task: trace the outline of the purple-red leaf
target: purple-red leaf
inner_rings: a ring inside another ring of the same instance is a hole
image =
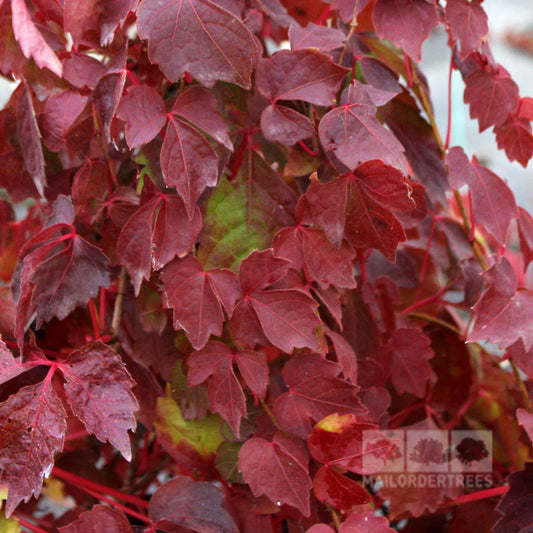
[[[375,116],[376,108],[364,85],[356,82],[343,91],[341,105],[326,114],[319,123],[318,131],[321,144],[328,155],[336,158],[351,171],[360,164],[373,159],[380,159],[386,164],[398,169],[406,176],[407,168],[402,144],[397,140],[395,136],[380,123]]]
[[[435,0],[377,0],[373,10],[372,18],[377,33],[380,38],[389,40],[398,47],[402,49],[416,62],[421,62],[422,45],[429,36],[432,29],[439,21],[437,9]]]
[[[383,469],[387,461],[392,455],[398,444],[397,440],[389,438],[379,431],[377,425],[358,422],[356,416],[352,414],[339,415],[335,413],[323,419],[316,425],[308,439],[310,454],[318,461],[331,467],[336,466],[358,474],[367,475],[374,474]]]
[[[163,282],[163,300],[166,307],[173,309],[175,329],[183,328],[192,345],[197,349],[202,348],[207,342],[211,334],[220,336],[222,332],[222,324],[224,320],[223,306],[229,316],[231,316],[235,302],[240,292],[235,274],[228,270],[218,268],[205,273],[199,262],[190,255],[182,259],[175,260],[164,268],[161,274],[161,278]]]
[[[147,143],[153,139],[165,125],[167,116],[164,103],[158,92],[153,88],[146,86],[137,85],[129,88],[127,92],[122,98],[119,106],[117,110],[117,116],[126,123],[126,139],[128,146],[132,149],[139,145]]]
[[[503,123],[495,128],[496,139],[499,149],[504,149],[509,161],[517,161],[525,168],[533,155],[533,135],[530,120],[526,118],[511,116]]]
[[[273,104],[265,108],[261,116],[261,128],[266,139],[272,142],[277,142],[287,145],[293,145],[299,140],[305,139],[314,135],[315,130],[309,119],[305,116],[290,108],[282,105]]]
[[[60,367],[66,380],[65,391],[67,399],[74,413],[84,424],[88,432],[93,434],[102,442],[108,441],[119,450],[127,460],[131,460],[131,449],[128,431],[137,428],[134,413],[140,408],[131,390],[135,384],[125,367],[118,353],[111,347],[97,341],[72,352],[68,358]]]
[[[304,516],[309,516],[310,510],[309,491],[312,485],[308,472],[308,465],[309,459],[303,442],[278,431],[271,442],[261,438],[253,438],[245,442],[240,451],[238,466],[243,475],[245,482],[249,485],[256,497],[263,495],[267,496],[272,502],[290,505],[300,510]]]
[[[11,0],[12,20],[14,34],[26,58],[32,57],[40,68],[47,68],[58,76],[62,77],[62,66],[57,56],[36,27],[27,8],[24,0]]]
[[[188,253],[201,229],[201,215],[199,210],[196,206],[192,219],[188,219],[182,199],[175,195],[166,195],[159,193],[135,212],[124,225],[117,241],[117,262],[125,266],[132,280],[137,296],[143,279],[149,280],[152,269],[159,270],[168,263],[176,256],[182,256]]]
[[[446,23],[449,25],[452,36],[461,42],[461,57],[464,59],[472,52],[481,47],[483,40],[488,36],[488,18],[481,4],[483,0],[448,0],[446,5],[445,18]]]
[[[471,164],[461,147],[451,147],[445,160],[450,170],[451,179],[453,188],[457,189],[467,184],[471,192],[473,203],[474,221],[481,223],[490,234],[502,245],[506,244],[508,230],[511,220],[517,217],[517,209],[513,193],[504,181],[491,171],[480,164],[474,155]]]
[[[89,511],[83,512],[78,519],[66,526],[57,528],[62,533],[99,533],[104,531],[107,533],[133,533],[133,529],[129,523],[124,512],[118,509],[103,505],[97,504]]]
[[[304,28],[295,24],[291,25],[288,32],[291,48],[293,50],[309,48],[316,48],[323,51],[329,51],[340,47],[344,44],[345,36],[342,31],[338,29],[320,25],[311,22]]]
[[[18,134],[21,142],[25,168],[32,178],[40,195],[44,197],[44,189],[46,186],[46,179],[44,165],[44,159],[39,132],[29,88],[26,86],[19,100],[17,123]]]
[[[329,106],[333,104],[338,90],[348,70],[334,63],[331,57],[314,49],[306,49],[292,51],[284,50],[277,52],[270,58],[263,59],[258,66],[256,76],[256,82],[259,92],[272,103],[281,100],[302,100],[316,105]]]
[[[194,128],[176,117],[171,117],[161,149],[161,167],[166,185],[170,187],[175,187],[185,203],[188,216],[192,218],[196,202],[207,186],[214,187],[217,183],[219,171],[217,154],[207,139]]]
[[[306,354],[298,356],[293,356],[284,367],[283,376],[289,391],[280,395],[274,405],[274,413],[283,430],[306,439],[314,425],[327,416],[333,413],[361,415],[367,412],[361,404],[357,394],[360,388],[349,382],[342,380],[337,377],[342,370],[341,366],[325,359],[317,354]]]
[[[433,376],[433,372],[428,360],[432,358],[434,354],[430,346],[431,342],[429,338],[418,329],[410,328],[400,328],[394,331],[391,340],[391,350],[392,354],[391,369],[391,382],[399,393],[408,392],[420,398],[425,396],[427,383]]]
[[[358,483],[343,475],[342,470],[326,465],[320,468],[316,474],[313,481],[313,491],[317,499],[337,509],[345,510],[349,509],[355,505],[361,505],[369,502],[373,499],[366,490]]]
[[[250,89],[250,78],[254,66],[256,45],[253,36],[246,26],[232,13],[212,0],[142,0],[137,12],[139,36],[148,40],[148,53],[152,62],[157,63],[170,81],[177,82],[187,71],[203,85],[211,87],[219,80],[238,84],[246,89]]]
[[[482,274],[489,286],[488,290],[484,293],[473,307],[475,322],[468,336],[468,342],[476,342],[487,339],[494,343],[498,343],[502,348],[506,348],[521,338],[527,353],[533,346],[533,323],[530,319],[533,312],[533,294],[525,290],[517,290],[517,280],[515,271],[507,258],[503,257],[500,262],[493,265]]]
[[[45,476],[49,474],[53,466],[54,454],[62,450],[66,427],[64,407],[48,381],[39,384],[23,387],[0,405],[0,484],[8,487],[6,514],[8,518],[22,500],[27,502],[32,495],[38,497]]]
[[[199,533],[238,533],[238,529],[232,517],[224,507],[224,494],[221,489],[209,483],[195,481],[189,478],[180,476],[159,487],[149,501],[148,516],[155,524],[155,528],[170,532],[181,531],[185,528]]]
[[[528,266],[533,259],[533,219],[527,211],[520,207],[518,207],[518,227],[520,244],[520,248],[523,258],[524,272],[527,270]]]
[[[210,377],[207,392],[211,411],[218,413],[227,421],[236,436],[240,436],[239,430],[241,419],[246,416],[246,406],[245,397],[241,386],[234,372],[233,367],[234,353],[221,342],[210,341],[202,349],[195,352],[188,358],[189,372],[187,382],[189,386],[198,385]]]
[[[479,121],[479,132],[483,131],[491,126],[498,126],[504,123],[510,114],[517,109],[519,102],[519,93],[518,86],[501,66],[496,72],[490,72],[481,68],[476,70],[465,79],[464,102],[470,105],[470,117]]]

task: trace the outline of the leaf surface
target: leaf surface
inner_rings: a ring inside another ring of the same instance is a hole
[[[255,43],[249,30],[237,16],[212,0],[166,0],[162,1],[142,0],[137,12],[139,36],[148,40],[148,51],[151,61],[159,64],[164,73],[170,81],[177,82],[186,70],[203,85],[211,87],[219,80],[237,84],[246,89],[250,89],[250,79],[255,60]]]
[[[449,25],[452,36],[461,42],[461,56],[464,60],[472,51],[481,48],[482,41],[487,38],[488,32],[488,18],[481,4],[482,0],[451,0],[446,3],[445,18],[445,22]]]
[[[406,175],[407,169],[403,153],[404,149],[402,145],[391,132],[386,129],[375,117],[376,108],[364,85],[357,81],[342,92],[341,105],[330,111],[323,117],[319,124],[318,130],[320,142],[328,155],[333,155],[351,171],[362,163],[374,159],[380,159],[386,164],[396,168]]]
[[[391,366],[391,382],[399,393],[408,392],[420,398],[425,396],[427,383],[434,377],[433,371],[428,361],[435,355],[430,347],[431,342],[429,338],[419,330],[414,328],[399,328],[394,331],[391,340],[392,359]]]
[[[323,54],[316,49],[293,50],[285,50],[278,51],[270,58],[263,58],[257,67],[256,78],[257,88],[263,96],[273,103],[279,100],[302,100],[316,105],[329,106],[334,102],[338,90],[348,70],[334,63],[329,55]]]
[[[422,45],[429,36],[432,28],[439,22],[435,1],[431,0],[377,0],[371,16],[377,33],[380,38],[389,40],[398,47],[404,50],[416,62],[421,62]]]
[[[520,339],[523,341],[526,352],[533,348],[533,323],[528,318],[533,311],[533,295],[527,290],[517,290],[517,280],[515,272],[511,264],[507,258],[503,257],[500,262],[493,265],[482,274],[489,287],[478,300],[473,308],[475,322],[468,336],[468,342],[475,342],[486,339],[498,344],[504,349]]]
[[[83,512],[78,519],[71,523],[57,529],[62,533],[97,533],[101,531],[106,531],[106,533],[133,533],[133,530],[129,523],[125,514],[119,509],[113,508],[108,506],[97,504],[89,511]]]
[[[151,520],[155,523],[155,528],[159,527],[165,531],[177,531],[173,526],[177,526],[200,533],[238,533],[237,527],[232,517],[224,507],[224,495],[221,489],[209,483],[196,481],[186,477],[180,476],[159,487],[149,501],[148,514]],[[173,528],[167,530],[168,525]]]
[[[72,352],[66,361],[60,367],[66,380],[65,391],[67,399],[74,413],[83,423],[88,431],[104,442],[108,441],[119,450],[127,460],[131,461],[131,449],[128,431],[136,429],[136,420],[134,414],[140,407],[131,390],[135,384],[122,362],[121,358],[114,349],[100,342],[96,341]]]
[[[483,131],[491,126],[498,126],[504,123],[509,115],[517,109],[519,102],[519,88],[506,71],[501,68],[495,72],[489,72],[483,69],[477,69],[465,79],[464,102],[470,105],[470,117],[479,121],[479,132]]]
[[[309,459],[303,444],[300,440],[278,431],[271,442],[261,438],[253,438],[246,441],[239,452],[239,469],[242,473],[245,481],[249,485],[256,497],[263,495],[267,496],[272,502],[278,502],[296,507],[305,516],[309,516],[310,508],[309,491],[312,485],[308,472],[308,465]],[[286,482],[290,479],[290,485]]]
[[[474,220],[482,224],[485,228],[501,245],[505,245],[507,240],[507,233],[511,220],[517,217],[517,209],[513,193],[504,181],[491,171],[480,164],[474,155],[471,164],[461,147],[451,147],[445,160],[450,170],[451,179],[453,188],[459,188],[466,183],[472,195],[474,215]]]
[[[45,67],[58,76],[62,77],[62,66],[60,61],[37,28],[31,17],[24,0],[11,0],[12,21],[14,34],[26,58],[33,57],[37,65],[41,68]]]
[[[165,195],[161,193],[151,199],[141,207],[131,216],[123,227],[117,241],[117,262],[125,266],[132,280],[137,296],[143,279],[149,280],[152,269],[159,270],[167,264],[175,257],[187,254],[195,242],[202,225],[200,210],[196,207],[192,218],[188,219],[183,200],[176,195]]]
[[[192,345],[197,349],[202,348],[207,342],[211,334],[220,336],[222,332],[222,324],[224,320],[223,308],[230,317],[236,300],[239,296],[240,292],[235,274],[229,270],[217,269],[205,272],[199,262],[190,255],[184,258],[175,260],[164,268],[161,274],[161,278],[163,282],[163,300],[166,307],[173,309],[174,321],[174,329],[183,328]]]
[[[66,428],[65,412],[61,402],[48,382],[23,387],[0,405],[0,483],[8,487],[6,510],[7,516],[11,515],[19,503],[23,500],[27,502],[32,495],[38,497],[44,478],[52,469],[55,453],[62,450]]]
[[[322,466],[315,475],[313,482],[313,491],[317,499],[337,509],[347,510],[351,508],[355,505],[361,505],[371,501],[371,497],[365,489],[358,483],[343,475],[339,469]]]

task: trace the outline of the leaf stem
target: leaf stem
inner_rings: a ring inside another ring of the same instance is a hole
[[[412,72],[411,61],[408,55],[404,51],[404,58],[406,66],[408,86],[408,88],[413,88],[414,84],[413,74]]]
[[[262,407],[271,420],[276,429],[281,430],[281,428],[273,413],[269,407],[267,405],[263,399],[259,398]]]
[[[148,508],[148,502],[132,495],[124,493],[118,490],[110,488],[95,482],[86,479],[82,477],[54,466],[52,472],[53,476],[63,480],[75,486],[83,486],[96,491],[100,494],[106,494],[113,497],[141,508]]]
[[[97,311],[93,300],[91,298],[88,305],[92,324],[94,337],[96,341],[96,339],[100,339],[101,337],[99,326],[99,319]]]
[[[508,360],[514,375],[517,384],[519,388],[523,398],[524,404],[529,413],[533,413],[533,407],[529,398],[529,395],[526,388],[523,380],[520,375],[519,371],[511,356]]]
[[[24,527],[31,531],[33,533],[48,533],[44,530],[37,526],[21,517],[19,514],[15,513],[16,520]]]
[[[448,101],[447,124],[447,132],[444,147],[446,151],[449,147],[451,134],[452,118],[452,78],[454,63],[453,58],[453,54],[454,50],[452,50],[450,61],[448,79]]]
[[[502,485],[504,486],[497,487],[476,492],[460,496],[455,499],[445,503],[440,506],[440,509],[444,509],[446,508],[464,504],[505,494],[509,489],[509,485]]]
[[[463,332],[451,324],[445,321],[438,318],[425,313],[415,313],[409,312],[408,316],[421,319],[430,322],[434,323],[446,328],[451,331],[455,333],[460,337],[463,337]]]
[[[111,327],[113,336],[116,337],[120,323],[122,311],[122,307],[125,288],[126,274],[125,267],[122,267],[119,277],[118,292],[115,301],[114,307]]]
[[[83,491],[101,501],[108,503],[108,504],[141,521],[151,525],[152,521],[146,516],[136,512],[123,505],[116,501],[90,489],[85,487],[80,487]]]

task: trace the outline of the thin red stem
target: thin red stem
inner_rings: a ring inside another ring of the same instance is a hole
[[[432,303],[439,300],[444,293],[448,291],[448,286],[446,285],[440,289],[437,293],[431,296],[421,300],[415,302],[411,305],[401,311],[401,314],[408,314],[413,311],[428,304]]]
[[[81,485],[96,491],[100,494],[106,494],[139,507],[144,508],[148,508],[148,502],[139,498],[105,486],[95,482],[86,479],[70,472],[61,469],[57,467],[53,467],[52,473],[54,476],[74,485],[77,486]]]
[[[151,520],[146,516],[136,512],[123,505],[92,490],[85,487],[80,487],[83,491],[99,500],[107,503],[113,507],[121,510],[125,513],[139,520],[151,525]]]
[[[469,242],[473,242],[475,238],[475,221],[473,209],[472,196],[469,190],[468,192],[468,200],[469,210],[471,225],[470,235],[468,237]]]
[[[98,323],[99,322],[98,317],[98,316],[95,305],[93,300],[90,300],[88,305],[91,318],[94,336],[95,339],[99,339],[101,336]]]
[[[509,489],[509,485],[502,485],[504,486],[497,487],[463,495],[449,502],[444,503],[441,507],[441,509],[464,504],[505,494]]]
[[[319,151],[313,151],[300,140],[298,140],[298,145],[309,155],[313,157],[315,157],[319,155]]]
[[[408,87],[409,89],[413,87],[414,85],[413,76],[411,67],[411,63],[410,59],[406,53],[404,51],[404,58],[406,66],[408,80]]]
[[[28,521],[27,521],[17,514],[15,514],[17,521],[24,527],[30,530],[31,532],[36,533],[48,533],[43,529],[39,527]]]
[[[105,329],[105,312],[106,308],[105,293],[105,289],[101,287],[100,291],[99,306],[99,328],[101,332],[106,330]]]
[[[452,78],[454,62],[453,61],[453,50],[450,60],[448,82],[448,113],[447,132],[444,147],[447,150],[449,147],[451,134],[452,114]]]
[[[330,5],[328,5],[322,12],[316,20],[315,22],[317,25],[321,25],[325,22],[332,11],[332,9]]]

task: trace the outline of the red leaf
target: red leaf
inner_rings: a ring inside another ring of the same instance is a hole
[[[429,37],[432,28],[439,23],[437,8],[434,0],[376,0],[372,16],[373,22],[377,33],[380,38],[389,40],[398,47],[402,49],[416,62],[421,62],[422,46],[423,42]]]
[[[504,149],[507,156],[510,161],[517,161],[525,168],[533,155],[533,133],[529,119],[511,116],[504,123],[495,128],[496,139],[499,149]]]
[[[318,461],[331,467],[336,466],[358,474],[367,475],[375,474],[384,468],[387,461],[392,455],[398,444],[397,440],[389,438],[379,431],[377,425],[358,422],[355,414],[348,414],[341,416],[335,413],[323,419],[316,425],[308,439],[309,450],[311,455]]]
[[[165,182],[168,187],[175,187],[185,203],[187,213],[192,219],[196,202],[207,186],[214,187],[217,183],[219,171],[217,154],[206,138],[201,135],[198,131],[183,121],[171,116],[161,150],[161,166]]]
[[[251,293],[255,291],[260,291],[284,277],[290,269],[290,262],[285,259],[274,256],[272,249],[268,249],[261,251],[254,250],[247,258],[242,260],[239,270],[239,279],[242,289],[245,294]]]
[[[445,18],[446,23],[449,25],[452,36],[461,42],[461,56],[464,60],[471,52],[481,48],[482,42],[487,38],[488,32],[488,18],[481,4],[483,0],[449,0],[446,5]]]
[[[193,86],[180,94],[173,106],[171,113],[179,116],[220,143],[230,150],[232,150],[233,146],[229,136],[228,126],[218,111],[218,106],[216,98],[211,92],[204,88],[199,86]]]
[[[64,407],[53,390],[49,381],[24,387],[0,405],[0,484],[7,486],[8,492],[5,515],[10,516],[21,500],[28,501],[32,495],[38,497],[45,476],[49,474],[53,465],[54,454],[62,450],[66,428]]]
[[[308,354],[292,357],[284,367],[283,376],[289,391],[280,395],[274,405],[274,413],[283,430],[306,439],[315,424],[332,413],[363,415],[367,410],[362,406],[357,395],[360,388],[351,383],[337,378],[342,370],[340,365],[328,361],[318,354]]]
[[[344,522],[340,525],[339,533],[394,533],[395,530],[389,527],[389,522],[385,517],[376,515],[372,509],[365,505],[358,508],[350,513]]]
[[[532,487],[533,467],[533,463],[526,463],[524,470],[510,474],[507,479],[510,489],[502,498],[496,507],[496,511],[503,516],[494,526],[492,530],[493,533],[526,533],[531,530],[533,523],[533,515],[530,503],[533,493]]]
[[[322,227],[334,245],[339,245],[339,235],[343,232],[349,243],[356,248],[376,248],[391,262],[395,261],[397,244],[406,238],[401,224],[392,211],[402,212],[411,210],[416,206],[410,196],[410,187],[399,171],[376,160],[361,164],[355,171],[323,185],[313,181],[305,195],[305,202],[302,206],[302,223],[316,224]]]
[[[138,85],[129,88],[121,100],[117,112],[117,116],[126,123],[126,139],[128,146],[132,149],[142,144],[146,144],[154,138],[165,125],[167,116],[164,103],[159,93],[152,88],[147,86]]]
[[[515,271],[507,258],[503,257],[500,262],[493,265],[482,274],[489,286],[488,290],[482,295],[473,308],[475,322],[468,336],[467,342],[477,342],[486,338],[494,343],[498,343],[502,348],[508,347],[519,339],[523,341],[526,353],[533,347],[533,323],[529,318],[533,312],[533,296],[529,291],[517,290],[517,281]]]
[[[394,331],[391,340],[392,359],[391,366],[391,380],[393,385],[400,394],[406,392],[413,394],[420,398],[425,396],[427,383],[432,379],[434,375],[431,366],[427,361],[435,355],[430,347],[431,341],[425,334],[418,330],[413,328],[400,328]]]
[[[330,526],[326,524],[320,523],[321,524],[316,524],[312,526],[308,529],[307,528],[306,533],[335,533],[335,530],[330,527]]]
[[[446,160],[450,173],[453,188],[457,189],[467,183],[472,195],[474,216],[475,221],[482,224],[485,228],[501,245],[505,245],[507,233],[511,220],[517,217],[517,210],[515,200],[512,192],[504,181],[488,169],[480,165],[475,155],[470,163],[462,148],[453,146],[449,151]]]
[[[205,347],[191,354],[187,361],[190,368],[187,383],[190,386],[198,385],[212,376],[208,383],[208,398],[211,411],[218,413],[227,421],[236,436],[240,436],[239,430],[241,418],[246,417],[246,402],[242,388],[234,372],[233,367],[234,353],[221,342],[209,341]]]
[[[178,526],[179,530],[183,528],[200,533],[239,533],[232,517],[224,507],[224,494],[221,489],[209,483],[194,481],[189,478],[180,476],[159,487],[149,501],[148,514],[150,518],[155,524],[156,529],[160,528],[165,531],[178,531],[172,526]]]
[[[331,57],[314,49],[292,51],[286,50],[277,51],[271,58],[263,58],[257,67],[256,82],[259,92],[272,103],[281,100],[302,100],[317,105],[328,106],[332,104],[335,99],[339,88],[348,70],[334,63]]]
[[[80,95],[77,91],[67,90],[61,93],[51,95],[46,102],[41,124],[43,131],[43,138],[44,142],[49,149],[57,152],[63,148],[67,148],[70,140],[69,137],[71,128],[85,107],[88,97]]]
[[[355,505],[361,505],[369,502],[373,499],[364,488],[358,483],[343,475],[341,471],[326,465],[320,468],[314,478],[313,483],[313,491],[317,499],[337,509],[345,510],[349,509]]]
[[[89,511],[83,512],[77,520],[65,526],[57,528],[60,533],[98,533],[104,531],[107,533],[133,533],[133,530],[129,523],[125,514],[120,509],[116,509],[105,505],[97,504]]]
[[[295,24],[291,25],[288,32],[291,48],[293,50],[309,48],[316,48],[322,51],[329,51],[341,47],[345,40],[345,36],[341,30],[325,26],[320,26],[311,22],[304,28]],[[353,8],[352,15],[353,17]]]
[[[44,189],[47,185],[44,167],[44,158],[40,139],[40,135],[29,90],[26,86],[21,95],[18,106],[17,127],[19,137],[21,142],[25,168],[31,176],[40,195],[44,197]]]
[[[516,412],[516,416],[519,424],[523,427],[527,434],[531,442],[533,442],[533,414],[529,412],[522,408],[518,408]]]
[[[100,77],[106,73],[106,66],[96,59],[81,53],[73,52],[70,56],[63,61],[63,75],[65,79],[75,87],[79,89],[86,87],[94,89],[97,84]]]
[[[182,199],[175,195],[166,195],[159,193],[135,212],[124,225],[117,241],[117,262],[125,266],[132,280],[137,296],[143,279],[149,280],[152,268],[158,271],[175,257],[187,254],[195,242],[202,225],[200,210],[195,206],[193,219],[188,219]],[[174,230],[179,227],[179,231]]]
[[[64,10],[63,14],[64,18],[64,29],[71,34],[74,46],[77,48],[84,33],[91,19],[95,14],[99,0],[65,0],[64,5]]]
[[[69,403],[74,413],[84,424],[88,432],[93,434],[102,442],[108,441],[119,450],[127,460],[131,461],[131,449],[128,431],[137,428],[134,413],[140,408],[131,390],[135,383],[125,368],[119,355],[113,348],[97,341],[72,352],[68,359],[59,366],[65,377],[65,392]]]
[[[271,442],[260,438],[252,438],[245,442],[240,451],[238,466],[243,475],[245,482],[249,485],[256,497],[263,495],[267,496],[272,502],[290,505],[300,510],[305,517],[310,515],[309,491],[312,485],[308,472],[308,456],[304,446],[300,440],[278,431]]]
[[[0,337],[0,384],[4,383],[24,372],[28,369],[22,362],[20,356],[19,358],[15,358],[5,344]]]
[[[235,302],[240,293],[235,274],[228,270],[218,268],[205,273],[199,262],[190,255],[183,259],[175,260],[164,268],[161,274],[161,279],[163,283],[163,300],[166,307],[173,309],[175,329],[183,328],[192,345],[197,349],[202,348],[207,342],[211,334],[220,336],[222,332],[222,326],[224,319],[223,306],[229,316],[231,316]]]
[[[58,76],[62,77],[62,65],[52,49],[48,44],[36,27],[27,8],[24,0],[11,0],[12,20],[14,34],[26,58],[32,57],[40,68],[47,68]]]
[[[407,176],[407,167],[403,153],[404,149],[402,145],[390,131],[386,129],[375,117],[376,108],[364,85],[356,82],[343,91],[340,106],[328,112],[322,119],[319,124],[318,130],[320,141],[328,156],[334,156],[346,167],[350,170],[355,169],[360,164],[373,159],[380,159],[384,163],[400,170],[403,174]]]
[[[177,82],[186,70],[203,85],[211,87],[219,80],[234,83],[249,90],[250,78],[254,66],[256,45],[253,36],[244,24],[232,13],[210,0],[165,0],[161,1],[143,0],[137,11],[139,36],[148,40],[148,53],[151,61],[159,64],[164,73],[170,81]]]
[[[235,353],[235,359],[241,375],[244,380],[253,393],[258,395],[260,399],[264,399],[267,391],[269,370],[264,353],[250,350],[243,350]]]
[[[273,239],[273,248],[276,255],[292,261],[292,268],[299,270],[305,266],[306,277],[323,284],[331,284],[347,288],[355,288],[356,284],[353,274],[353,267],[352,262],[355,257],[355,252],[343,242],[340,247],[335,248],[328,239],[323,231],[317,228],[310,228],[299,225],[293,228],[286,228],[280,231]]]
[[[518,87],[508,74],[501,66],[496,72],[489,72],[480,68],[476,70],[465,79],[464,102],[470,105],[470,117],[479,121],[479,132],[483,131],[491,126],[498,126],[504,123],[509,115],[517,109],[519,102],[519,92]]]
[[[271,142],[277,142],[287,145],[293,145],[299,140],[306,139],[314,135],[315,129],[307,117],[288,107],[274,104],[265,108],[261,116],[261,128],[266,139]]]
[[[526,210],[518,206],[518,227],[520,243],[520,249],[523,257],[524,267],[524,273],[527,269],[529,264],[533,259],[533,219]]]
[[[108,259],[100,249],[90,244],[74,232],[69,224],[59,223],[43,230],[25,244],[20,253],[17,267],[18,273],[14,280],[13,291],[19,302],[17,313],[17,336],[21,339],[26,321],[33,311],[37,310],[37,328],[55,316],[61,320],[70,314],[76,307],[86,305],[90,299],[97,295],[100,287],[109,287]]]

